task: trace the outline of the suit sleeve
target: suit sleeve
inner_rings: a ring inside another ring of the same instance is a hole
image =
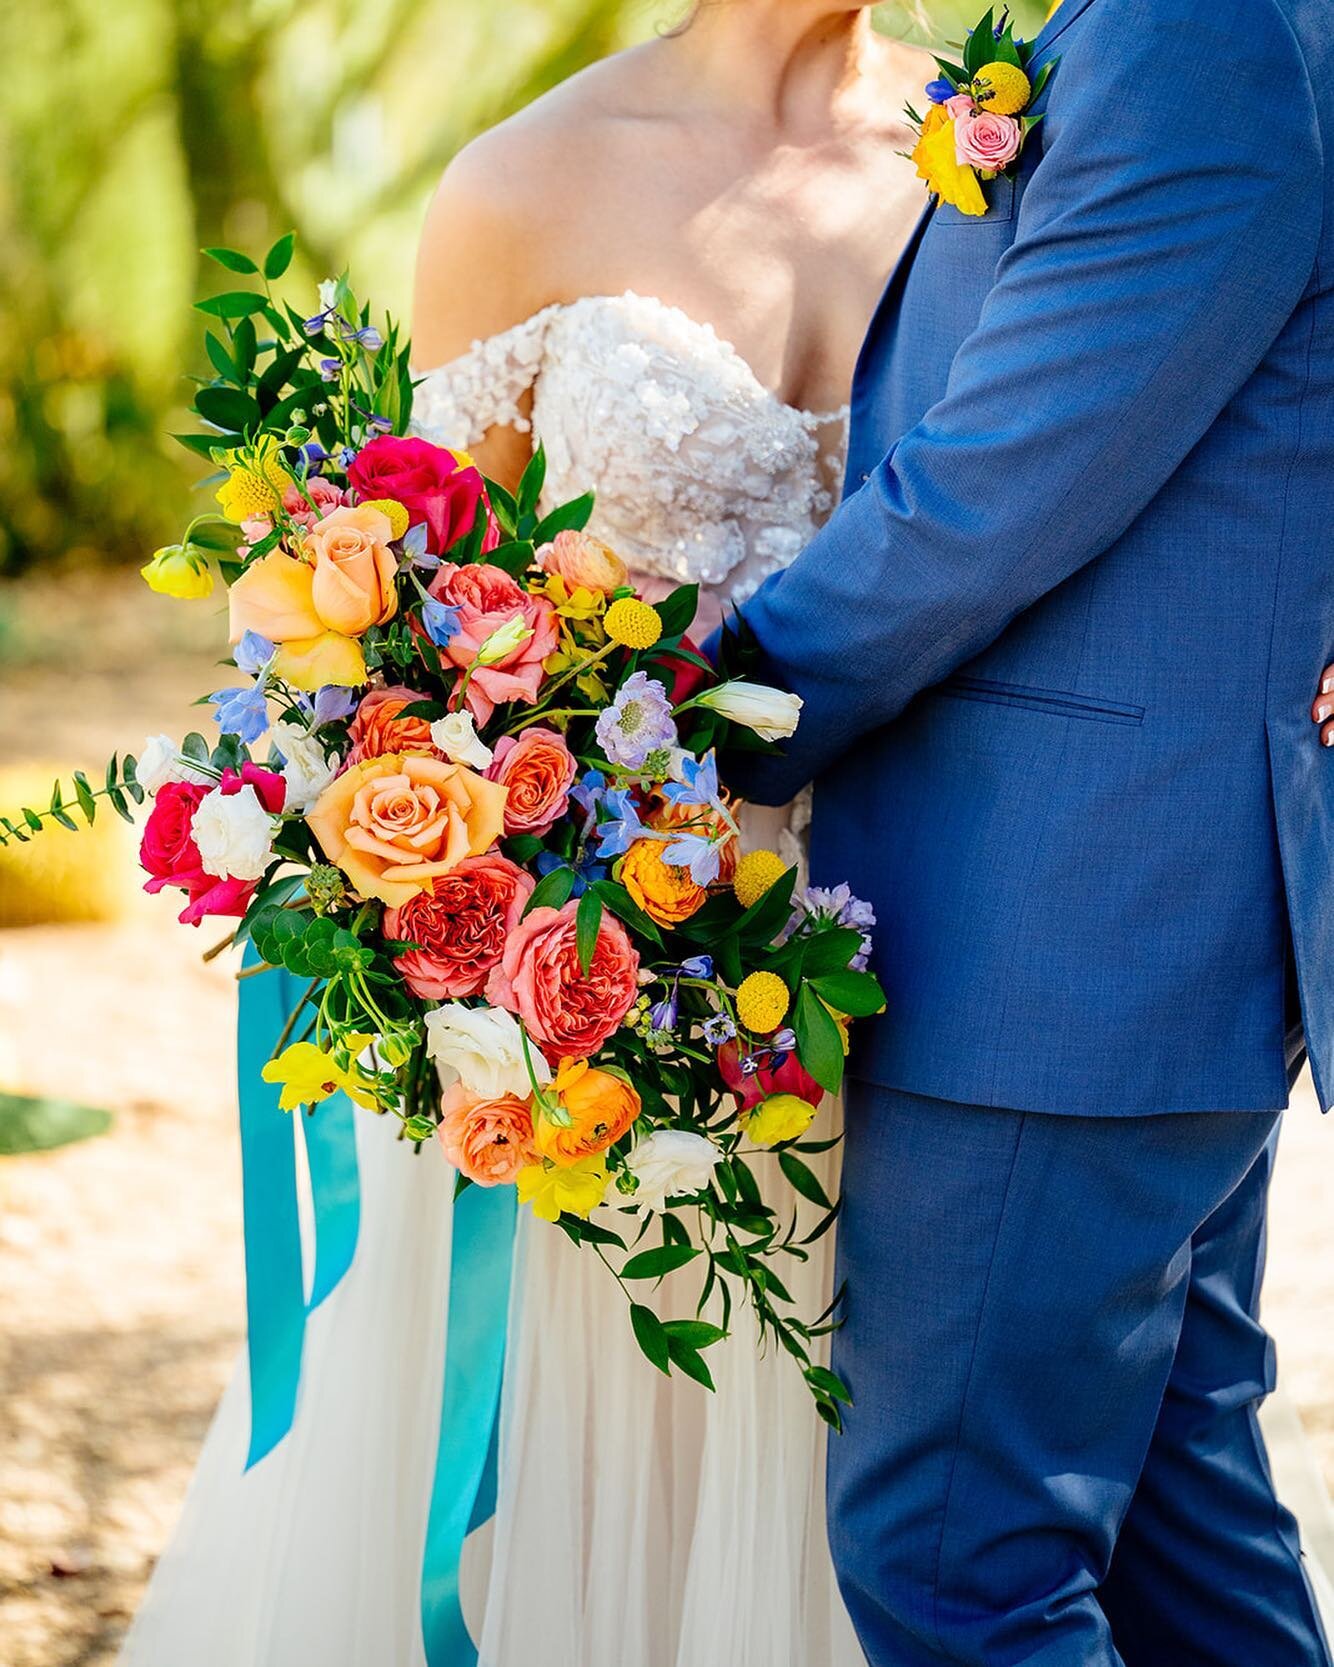
[[[743,610],[762,647],[769,675],[804,698],[802,725],[780,759],[740,755],[726,762],[730,780],[756,802],[782,803],[920,693],[981,652],[1021,612],[1112,545],[1151,502],[1255,370],[1293,313],[1312,278],[1322,222],[1323,160],[1313,92],[1300,49],[1274,0],[1096,0],[1052,83],[1043,154],[1023,194],[1015,242],[1004,256],[976,329],[956,353],[944,396],[901,441],[788,570],[770,579]]]

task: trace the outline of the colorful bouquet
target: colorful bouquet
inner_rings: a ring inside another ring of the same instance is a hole
[[[627,1293],[632,1328],[648,1360],[713,1386],[703,1352],[730,1332],[735,1294],[800,1365],[822,1416],[837,1426],[844,1386],[815,1360],[812,1345],[835,1321],[796,1314],[777,1268],[831,1226],[837,1208],[803,1157],[833,1144],[810,1135],[823,1094],[840,1088],[849,1018],[880,1010],[883,992],[866,967],[870,913],[847,894],[798,889],[798,873],[771,851],[739,852],[738,807],[717,778],[717,746],[768,746],[794,731],[800,702],[736,675],[744,645],[730,641],[731,666],[717,673],[689,644],[695,586],[651,605],[635,594],[619,556],[586,531],[592,498],[540,511],[545,459],[539,448],[512,496],[469,460],[409,433],[413,389],[406,344],[391,322],[379,331],[342,280],[324,285],[313,316],[280,305],[271,288],[293,254],[286,238],[259,265],[233,250],[211,251],[224,266],[259,282],[199,304],[219,325],[205,340],[214,374],[193,399],[207,431],[182,438],[215,463],[218,513],[202,515],[143,569],[155,592],[199,600],[226,585],[234,681],[207,697],[221,738],[151,739],[139,757],[112,758],[99,789],[80,773],[42,809],[0,819],[0,839],[93,820],[101,799],[122,815],[151,798],[140,851],[149,890],[184,893],[182,921],[235,920],[222,945],[252,945],[245,978],[283,967],[307,983],[263,1072],[287,1109],[314,1109],[335,1092],[398,1121],[412,1150],[435,1141],[465,1186],[513,1186],[532,1211],[602,1257]],[[693,1262],[702,1276],[695,1315],[663,1322],[635,1291]]]

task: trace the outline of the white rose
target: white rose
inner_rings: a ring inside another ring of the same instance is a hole
[[[276,821],[264,807],[250,784],[225,797],[217,788],[202,798],[192,820],[192,833],[204,870],[218,877],[250,881],[260,878],[269,862]]]
[[[338,761],[326,762],[324,749],[316,736],[297,725],[284,721],[273,725],[273,743],[285,761],[282,774],[286,783],[285,811],[306,813],[336,777]]]
[[[459,1080],[469,1092],[483,1098],[496,1098],[509,1093],[525,1099],[533,1089],[525,1059],[520,1027],[514,1016],[502,1009],[470,1008],[459,1002],[449,1002],[426,1015],[427,1051],[436,1064],[443,1088]],[[534,1076],[543,1087],[552,1080],[552,1072],[540,1050],[530,1044],[529,1053]]]
[[[146,738],[136,763],[136,779],[148,794],[156,795],[162,787],[172,782],[189,782],[204,785],[216,779],[213,775],[182,755],[178,744],[164,733]]]
[[[638,1188],[632,1196],[635,1203],[655,1211],[664,1210],[668,1197],[698,1193],[710,1184],[714,1168],[723,1158],[721,1150],[708,1138],[688,1131],[663,1129],[654,1131],[636,1145],[626,1161],[628,1169],[638,1179]]]
[[[800,697],[771,687],[742,680],[731,680],[696,696],[696,703],[717,712],[726,718],[752,730],[766,740],[775,741],[790,737],[796,730],[803,703]]]
[[[471,714],[465,710],[448,715],[430,725],[431,741],[451,762],[483,771],[492,763],[493,753],[477,735]]]

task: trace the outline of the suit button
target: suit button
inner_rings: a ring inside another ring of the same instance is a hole
[[[869,482],[869,472],[863,471],[860,475],[860,480],[863,484]]]

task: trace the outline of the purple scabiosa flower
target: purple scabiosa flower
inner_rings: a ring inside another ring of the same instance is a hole
[[[267,731],[269,724],[267,705],[263,684],[258,682],[249,685],[224,689],[214,693],[208,697],[217,709],[214,715],[222,733],[235,735],[242,741],[248,744],[257,740]]]
[[[598,741],[610,762],[631,769],[641,769],[650,753],[674,747],[678,739],[670,699],[664,684],[637,671],[621,686],[612,705],[599,715],[595,728]]]

